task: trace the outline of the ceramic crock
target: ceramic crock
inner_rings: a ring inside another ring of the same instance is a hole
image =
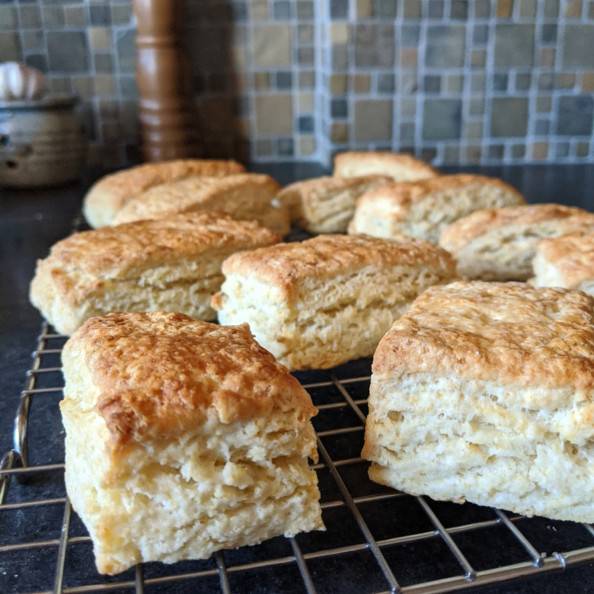
[[[38,100],[0,101],[0,186],[9,187],[40,187],[58,185],[80,178],[86,159],[87,144],[85,131],[76,108],[77,98],[73,96],[49,96]]]

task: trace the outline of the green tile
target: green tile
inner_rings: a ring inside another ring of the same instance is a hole
[[[363,25],[357,25],[355,29],[355,65],[361,67],[377,67],[388,68],[394,65],[394,29],[392,24],[365,24]]]
[[[584,135],[588,135],[592,134],[594,114],[594,98],[590,95],[581,95],[577,96],[564,96],[559,99],[556,134],[565,136]]]
[[[4,32],[0,31],[0,55],[3,61],[17,61],[21,59],[21,48],[19,39],[16,31]]]
[[[464,65],[465,47],[465,27],[461,25],[451,25],[447,26],[437,25],[429,25],[427,33],[427,42],[425,54],[425,62],[428,67],[460,67]]]
[[[354,124],[354,135],[356,141],[389,141],[392,137],[392,100],[360,100],[355,103]]]
[[[514,24],[503,24],[496,26],[495,39],[495,66],[500,68],[513,67],[532,66],[534,59],[534,25]]]
[[[528,98],[498,97],[492,99],[491,128],[491,135],[494,137],[518,137],[525,136],[527,132],[528,112]]]
[[[80,72],[88,70],[89,64],[89,55],[86,36],[83,32],[63,31],[47,31],[47,41],[50,70],[60,72]]]
[[[423,117],[423,140],[443,140],[459,138],[461,130],[461,123],[462,101],[458,99],[426,99],[424,102]]]
[[[567,25],[565,29],[565,41],[562,56],[562,60],[564,67],[583,67],[594,68],[594,25]]]

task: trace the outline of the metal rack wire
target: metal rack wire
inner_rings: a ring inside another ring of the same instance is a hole
[[[277,538],[257,546],[218,553],[210,560],[165,565],[150,563],[109,579],[95,573],[89,537],[69,505],[63,486],[63,439],[57,405],[63,387],[59,357],[65,339],[43,323],[15,419],[14,446],[0,461],[0,591],[7,592],[178,592],[351,592],[443,592],[503,581],[564,568],[573,564],[594,560],[594,530],[592,526],[522,517],[475,506],[440,503],[390,490],[368,480],[365,463],[359,458],[365,420],[370,361],[358,361],[333,370],[296,374],[321,411],[315,421],[321,462],[316,467],[319,476],[326,533],[303,534],[291,539]]]

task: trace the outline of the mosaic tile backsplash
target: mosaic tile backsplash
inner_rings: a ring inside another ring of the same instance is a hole
[[[192,78],[201,136],[208,155],[238,156],[251,161],[296,160],[328,160],[334,152],[348,148],[376,148],[411,151],[436,164],[594,160],[594,0],[186,0],[184,38],[192,65]],[[22,60],[46,72],[51,90],[78,92],[91,140],[91,162],[111,168],[138,159],[138,139],[134,49],[135,27],[130,0],[0,0],[0,60]]]

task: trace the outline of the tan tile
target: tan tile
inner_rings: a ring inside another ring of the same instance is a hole
[[[585,142],[579,142],[576,147],[576,155],[579,157],[587,157],[589,154],[589,143]]]
[[[331,38],[332,44],[336,45],[347,44],[349,40],[349,28],[347,23],[333,23],[331,26]]]
[[[347,75],[341,74],[331,75],[330,82],[330,86],[331,94],[335,96],[340,95],[345,95],[347,91],[348,80]]]
[[[415,117],[416,113],[416,99],[402,99],[400,107],[401,117],[405,119],[410,119]]]
[[[590,92],[594,91],[594,72],[587,72],[582,74],[581,81],[581,86],[582,90]]]
[[[358,74],[353,77],[353,88],[356,93],[368,93],[371,85],[370,76],[366,74]]]
[[[292,95],[259,95],[255,97],[255,111],[256,131],[257,135],[290,135],[293,131],[293,116]]]
[[[497,14],[496,12],[498,18],[507,18],[511,17],[513,10],[513,0],[498,0],[497,5]]]
[[[355,140],[360,141],[386,141],[391,139],[392,135],[392,100],[360,100],[355,102],[354,132]]]
[[[572,18],[577,18],[581,17],[582,4],[581,0],[570,0],[566,2],[564,10],[564,16]]]
[[[315,73],[312,71],[305,71],[299,73],[299,88],[312,88],[315,84]]]
[[[479,121],[480,122],[466,122],[464,125],[463,137],[467,139],[476,140],[482,138],[483,134],[483,123]]]
[[[268,4],[267,0],[251,0],[251,5],[249,14],[252,20],[265,20],[269,18],[269,13]]]
[[[416,48],[401,48],[400,53],[400,64],[402,67],[417,68],[417,61],[418,53]]]
[[[520,0],[520,16],[525,17],[536,17],[537,4],[538,0]]]
[[[258,72],[254,74],[253,86],[257,90],[265,90],[270,89],[271,84],[270,83],[270,74],[266,72]]]
[[[298,101],[299,111],[302,113],[306,113],[313,112],[315,104],[314,103],[314,97],[313,93],[300,93],[298,97]]]
[[[421,17],[421,0],[404,0],[404,4],[403,13],[405,18],[411,18],[415,19]]]
[[[564,89],[572,88],[575,84],[576,80],[576,76],[574,74],[566,73],[561,73],[556,75],[555,86],[561,88],[566,88]]]
[[[106,50],[111,48],[112,46],[111,32],[109,28],[105,27],[88,27],[89,44],[91,49],[98,50]]]
[[[315,153],[316,149],[316,142],[315,137],[308,135],[299,137],[299,156],[309,156]]]
[[[116,88],[114,76],[110,74],[99,74],[94,77],[95,95],[98,97],[111,97],[115,95],[115,90]]]
[[[362,18],[371,17],[373,13],[373,0],[357,0],[357,17]]]
[[[548,143],[544,142],[538,142],[532,144],[532,158],[538,160],[542,160],[547,158],[548,152]]]
[[[252,46],[254,64],[258,67],[268,67],[291,66],[291,30],[288,24],[272,24],[272,25],[254,26],[252,38],[253,40]]]
[[[462,92],[464,79],[461,75],[448,75],[446,79],[446,85],[445,87],[448,92]]]
[[[71,82],[70,78],[55,76],[50,75],[50,76],[46,78],[48,85],[49,90],[56,93],[71,93]]]
[[[481,50],[473,50],[471,57],[471,63],[472,67],[484,67],[486,60],[486,50],[479,49]]]
[[[477,145],[472,145],[465,147],[464,151],[465,161],[472,163],[479,163],[481,158],[481,147]]]
[[[537,112],[540,113],[546,113],[551,111],[552,105],[552,100],[550,96],[542,96],[537,98],[536,104]]]
[[[553,67],[555,62],[555,48],[541,48],[539,54],[539,65],[547,67]]]
[[[344,143],[348,141],[349,131],[349,127],[347,123],[341,122],[336,122],[332,124],[330,137],[332,142],[337,143]]]
[[[92,77],[88,76],[77,76],[72,78],[72,86],[73,90],[81,99],[86,100],[92,98],[94,94],[94,81]]]
[[[66,25],[74,27],[84,27],[86,23],[85,7],[81,5],[82,6],[64,6],[64,10],[65,20]]]

